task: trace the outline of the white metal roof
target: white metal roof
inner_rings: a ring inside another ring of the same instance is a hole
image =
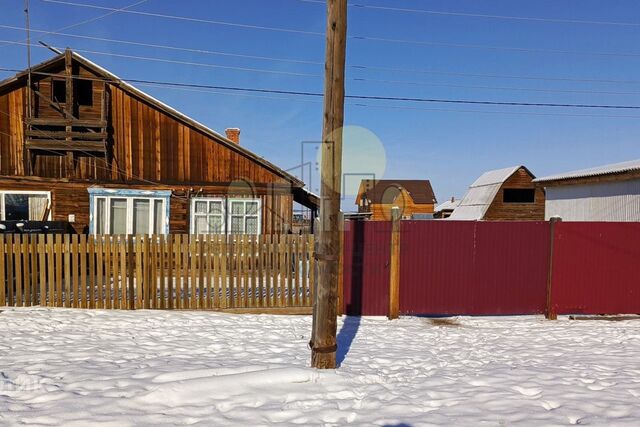
[[[439,212],[443,210],[452,210],[456,208],[460,203],[460,199],[459,199],[452,201],[449,199],[436,207],[434,212]]]
[[[489,206],[495,197],[502,184],[522,166],[519,165],[511,167],[495,170],[485,172],[470,186],[468,191],[448,219],[453,220],[481,220],[484,216]]]
[[[534,179],[534,182],[540,182],[560,180],[567,179],[588,177],[620,173],[631,171],[640,170],[640,159],[606,165],[585,169],[563,173],[548,176]]]

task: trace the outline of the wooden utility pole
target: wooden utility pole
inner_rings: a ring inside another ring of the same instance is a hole
[[[400,208],[396,206],[391,208],[392,225],[391,236],[390,257],[389,268],[390,270],[389,309],[388,317],[390,320],[399,318],[399,313],[400,279],[400,223],[401,215]]]
[[[332,369],[336,367],[337,296],[340,246],[340,215],[342,160],[342,132],[344,113],[344,79],[346,47],[347,0],[327,0],[327,20],[323,126],[322,139],[320,220],[316,255],[317,263],[317,285],[313,310],[313,319],[311,344],[312,354],[312,366],[321,369]]]

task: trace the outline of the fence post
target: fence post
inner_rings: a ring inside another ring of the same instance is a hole
[[[548,268],[548,272],[546,294],[546,302],[545,315],[546,319],[551,320],[557,320],[557,314],[553,306],[552,295],[552,285],[553,279],[552,275],[553,267],[554,251],[555,233],[555,229],[556,223],[563,221],[560,217],[551,217],[549,223],[550,221],[550,246]]]
[[[400,257],[400,218],[401,216],[399,207],[391,207],[392,226],[391,235],[390,259],[389,266],[390,270],[389,307],[389,312],[388,317],[390,320],[399,318],[399,301]]]

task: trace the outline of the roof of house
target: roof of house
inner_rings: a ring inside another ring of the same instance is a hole
[[[436,213],[445,210],[453,210],[460,204],[461,200],[459,199],[454,199],[453,201],[450,199],[435,207],[435,211]]]
[[[383,197],[387,189],[392,187],[404,189],[411,197],[416,204],[431,204],[436,203],[436,198],[429,180],[362,180],[360,187],[360,193],[366,193],[366,197],[374,204],[379,204],[383,203]]]
[[[170,116],[186,125],[194,128],[227,147],[248,157],[252,160],[285,179],[289,181],[295,187],[303,187],[304,183],[294,176],[268,161],[211,129],[203,124],[171,107],[129,83],[102,67],[74,51],[71,51],[73,59],[100,75],[114,85],[127,92],[144,100]],[[40,71],[48,69],[54,65],[59,61],[64,61],[65,54],[61,53],[41,63],[31,67],[31,72],[36,74]],[[24,70],[11,77],[0,82],[0,88],[9,85],[17,83],[28,74],[28,70]]]
[[[543,182],[556,181],[570,179],[583,178],[606,175],[616,174],[640,170],[640,159],[623,162],[584,169],[547,176],[535,179],[534,182]]]
[[[480,220],[483,218],[503,183],[519,169],[524,166],[519,165],[510,167],[488,171],[484,173],[472,183],[464,197],[448,219],[455,220]]]

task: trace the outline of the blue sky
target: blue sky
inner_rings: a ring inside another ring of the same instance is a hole
[[[349,8],[348,35],[437,42],[575,51],[592,54],[529,52],[398,43],[350,38],[347,49],[348,65],[510,76],[534,76],[569,80],[541,80],[461,76],[405,71],[347,68],[347,94],[503,101],[640,105],[640,26],[598,25],[491,19],[368,9],[355,6]],[[481,106],[347,100],[344,124],[365,127],[377,136],[386,149],[386,178],[430,179],[439,201],[463,195],[468,185],[485,170],[525,163],[537,176],[640,157],[640,111]],[[319,64],[305,64],[176,51],[34,33],[33,38],[58,46],[103,53],[79,52],[123,77],[187,83],[319,92],[323,91],[324,37],[316,35],[270,31],[118,13],[65,31],[75,34],[229,53],[311,61]],[[296,167],[301,160],[301,141],[318,141],[321,135],[322,106],[320,99],[278,95],[242,95],[139,86],[147,92],[222,133],[226,127],[241,127],[241,144],[284,168]],[[598,0],[450,0],[354,0],[350,3],[468,13],[601,21],[640,23],[640,4],[632,0],[605,2]],[[131,10],[324,33],[325,9],[322,4],[297,0],[176,1],[148,0]],[[108,13],[102,10],[31,0],[31,25],[34,30],[54,30]],[[0,25],[23,26],[22,0],[0,0]],[[0,67],[26,68],[25,46],[0,44]],[[261,70],[251,71],[158,62],[105,55],[111,53]],[[125,7],[135,0],[71,0],[100,6]],[[0,40],[24,40],[24,32],[0,28]],[[52,56],[47,49],[33,48],[34,63]],[[603,79],[635,82],[600,83],[574,81],[582,79]],[[305,160],[315,160],[309,146],[304,154]],[[588,114],[601,117],[575,117],[570,114]],[[343,208],[351,209],[352,198],[346,200]],[[535,89],[530,91],[495,89],[504,88]],[[621,53],[626,55],[597,55],[593,53]],[[1,79],[12,73],[0,72]]]

